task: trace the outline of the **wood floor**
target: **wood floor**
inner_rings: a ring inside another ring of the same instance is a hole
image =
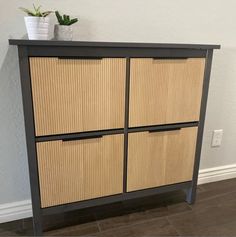
[[[44,219],[45,236],[101,236],[122,237],[161,236],[236,236],[236,179],[223,181],[199,186],[196,205],[190,206],[184,201],[185,195],[181,192],[175,192],[171,194],[160,195],[121,203],[117,203],[101,207],[51,216]],[[23,220],[0,224],[0,236],[27,236],[32,235],[32,220],[29,218]]]

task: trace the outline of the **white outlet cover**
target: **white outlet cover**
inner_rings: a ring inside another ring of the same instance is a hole
[[[222,142],[223,133],[223,129],[218,129],[220,130],[214,130],[213,133],[211,146],[214,147],[220,147]]]

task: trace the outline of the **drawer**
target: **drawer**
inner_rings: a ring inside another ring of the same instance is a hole
[[[37,143],[37,154],[39,174],[41,201],[41,208],[70,203],[90,199],[121,193],[123,192],[123,135],[108,135],[99,138],[71,141],[53,141]]]
[[[124,112],[126,65],[126,59],[118,58],[105,58],[100,60],[90,59],[67,59],[31,57],[30,62],[32,89],[34,112],[36,136],[71,133],[89,131],[120,128],[124,128]]]
[[[192,180],[194,163],[197,132],[196,126],[191,128],[184,128],[180,130],[161,132],[150,132],[130,133],[128,141],[129,145],[128,150],[128,163],[127,186],[127,191],[132,191],[156,187],[171,184],[183,182]]]
[[[166,59],[139,58],[131,60],[130,104],[129,126],[132,127],[153,125],[177,123],[195,121],[199,120],[200,107],[201,101],[205,63],[205,59],[201,58],[177,59]]]

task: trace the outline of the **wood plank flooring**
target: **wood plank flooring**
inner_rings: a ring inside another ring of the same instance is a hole
[[[181,192],[176,192],[118,203],[66,213],[58,215],[48,216],[44,218],[44,222],[45,236],[98,236],[124,237],[165,236],[236,236],[236,179],[233,179],[214,183],[201,185],[198,188],[197,202],[191,206],[184,201],[185,195]],[[0,224],[0,236],[29,236],[33,234],[31,217],[26,219]]]

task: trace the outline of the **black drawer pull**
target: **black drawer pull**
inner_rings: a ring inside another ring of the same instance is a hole
[[[58,59],[71,59],[86,60],[102,60],[103,58],[102,57],[90,56],[59,56]]]
[[[79,137],[65,138],[61,140],[64,142],[71,141],[82,140],[93,139],[100,138],[104,137],[101,135],[95,135],[93,136],[89,136]]]
[[[187,60],[188,58],[189,57],[184,57],[178,56],[180,57],[153,57],[153,60]]]
[[[181,130],[181,128],[159,128],[150,130],[149,129],[149,133],[164,132],[173,131],[177,130]]]

